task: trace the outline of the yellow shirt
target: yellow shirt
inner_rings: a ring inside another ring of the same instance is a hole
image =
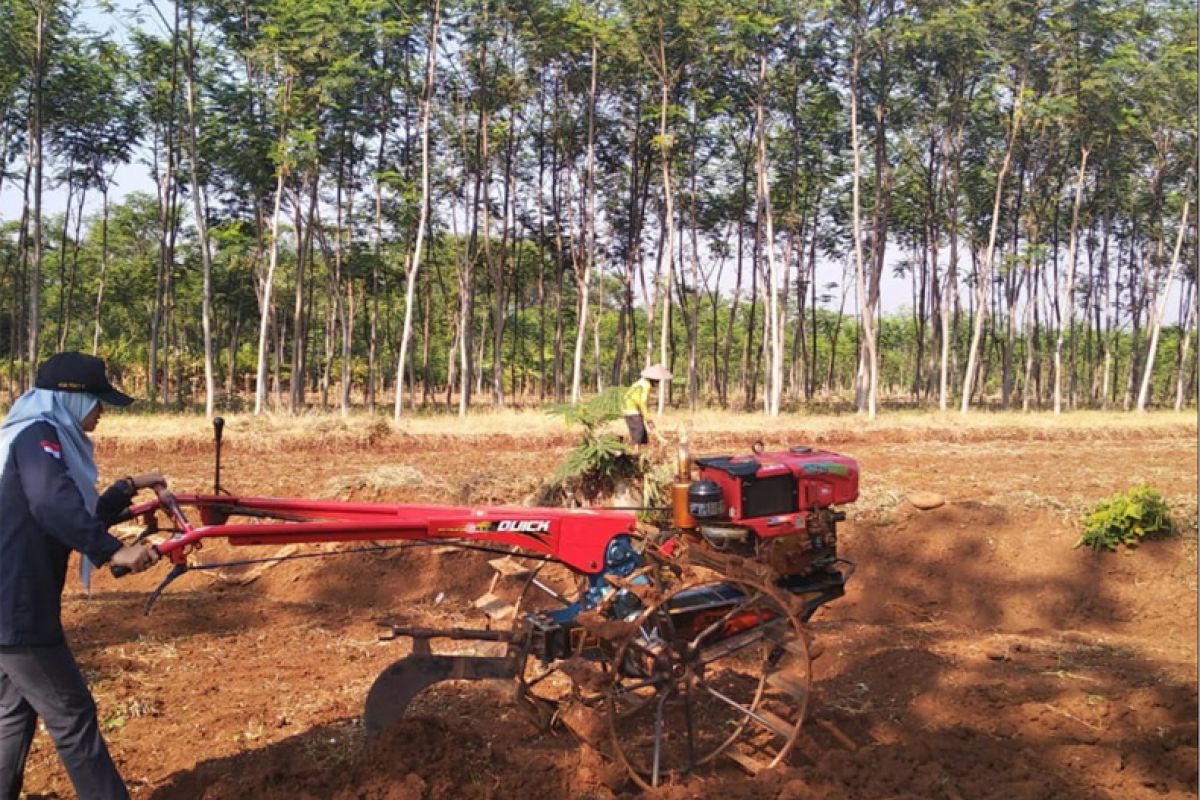
[[[623,394],[622,411],[623,416],[641,415],[645,417],[649,417],[648,401],[652,386],[648,379],[640,378]]]

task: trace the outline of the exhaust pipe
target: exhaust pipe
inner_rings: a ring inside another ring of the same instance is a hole
[[[681,432],[676,454],[676,475],[671,487],[672,520],[675,528],[685,531],[695,531],[697,524],[689,509],[688,492],[691,481],[692,462],[686,432]]]

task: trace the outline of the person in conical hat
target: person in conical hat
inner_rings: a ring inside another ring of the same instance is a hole
[[[649,434],[653,433],[659,442],[665,441],[650,421],[648,405],[651,392],[661,381],[669,381],[672,377],[671,373],[663,364],[654,364],[644,369],[639,379],[623,395],[622,412],[629,431],[631,444],[639,447],[649,442]]]

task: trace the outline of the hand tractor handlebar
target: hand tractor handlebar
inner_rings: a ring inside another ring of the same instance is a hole
[[[137,511],[143,516],[152,515],[159,508],[164,509],[181,534],[189,532],[193,529],[174,495],[164,482],[155,484],[152,487],[156,495],[156,500],[138,507]],[[129,567],[118,565],[110,565],[110,571],[114,578],[122,578],[133,572]],[[151,521],[139,539],[158,529],[156,521]],[[159,545],[151,544],[151,548],[159,557],[165,554]]]

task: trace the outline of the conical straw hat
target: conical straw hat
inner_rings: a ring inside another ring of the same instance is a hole
[[[670,380],[673,374],[665,368],[662,364],[654,364],[644,369],[641,373],[641,377],[654,381],[659,381]]]

